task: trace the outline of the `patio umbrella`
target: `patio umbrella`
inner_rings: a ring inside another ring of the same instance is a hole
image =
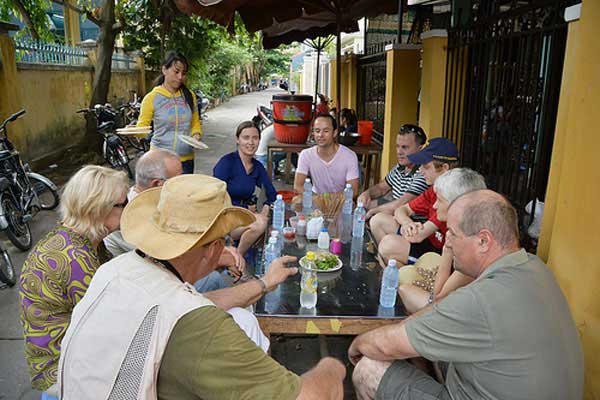
[[[265,48],[274,48],[281,44],[327,36],[334,33],[337,37],[336,66],[337,85],[336,92],[338,111],[340,107],[341,88],[340,84],[341,66],[341,32],[353,32],[358,30],[357,21],[362,18],[376,16],[384,13],[389,14],[395,14],[402,5],[403,0],[238,0],[173,0],[182,13],[195,14],[214,21],[225,26],[231,26],[236,11],[238,12],[246,28],[250,32],[262,31],[263,37],[263,44]]]

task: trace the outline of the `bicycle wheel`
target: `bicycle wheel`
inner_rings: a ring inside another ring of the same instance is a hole
[[[2,249],[0,257],[0,280],[6,284],[10,287],[14,286],[16,282],[16,275],[12,261],[6,249]]]
[[[59,203],[59,197],[58,193],[54,190],[45,182],[37,177],[33,176],[29,176],[30,182],[37,196],[39,201],[39,205],[42,210],[51,210],[57,207]]]
[[[29,224],[23,220],[23,213],[15,203],[12,198],[4,193],[1,198],[0,203],[4,212],[8,222],[8,226],[5,231],[10,241],[18,248],[23,251],[29,250],[32,245],[32,237]]]

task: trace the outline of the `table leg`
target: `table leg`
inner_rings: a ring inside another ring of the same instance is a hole
[[[268,149],[267,166],[267,167],[268,176],[271,180],[273,176],[273,168],[272,170],[273,162],[273,153],[271,149]]]
[[[365,157],[366,164],[365,175],[364,190],[366,190],[370,187],[371,167],[372,159],[372,155],[370,154],[366,154]]]
[[[290,152],[286,152],[286,162],[285,181],[288,185],[290,181],[291,163],[291,154]]]

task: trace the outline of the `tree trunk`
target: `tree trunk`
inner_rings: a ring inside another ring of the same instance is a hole
[[[31,17],[28,11],[25,7],[21,0],[13,0],[13,3],[20,13],[24,21],[28,28],[31,35],[32,39],[39,40],[39,35],[35,25],[32,21]]]
[[[104,0],[100,17],[101,22],[97,45],[97,58],[94,70],[94,77],[90,108],[97,104],[105,104],[107,101],[111,77],[111,72],[112,56],[114,48],[116,35],[115,22],[115,0]],[[96,121],[89,117],[87,121],[86,142],[86,146],[88,150],[101,154],[102,150],[102,138],[97,132],[96,125]]]

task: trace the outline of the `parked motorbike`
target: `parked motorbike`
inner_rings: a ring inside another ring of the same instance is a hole
[[[12,115],[0,125],[0,229],[5,231],[10,241],[18,248],[24,251],[30,249],[32,244],[32,237],[29,223],[39,210],[51,210],[57,207],[59,203],[58,189],[52,181],[40,174],[32,172],[28,164],[23,164],[18,152],[8,138],[7,131],[7,125],[25,114],[26,110],[22,110]],[[0,263],[5,262],[5,257],[2,253]],[[4,251],[0,247],[0,253]]]
[[[97,104],[92,108],[85,108],[75,111],[78,113],[93,114],[97,123],[97,131],[103,138],[102,149],[104,158],[114,169],[125,169],[129,177],[133,179],[133,173],[129,166],[129,157],[126,151],[121,138],[114,133],[117,125],[118,113],[108,105],[103,105]]]
[[[195,92],[197,100],[197,104],[199,115],[201,120],[204,120],[208,118],[208,115],[206,114],[210,104],[210,100],[206,97],[202,91],[199,90]]]

